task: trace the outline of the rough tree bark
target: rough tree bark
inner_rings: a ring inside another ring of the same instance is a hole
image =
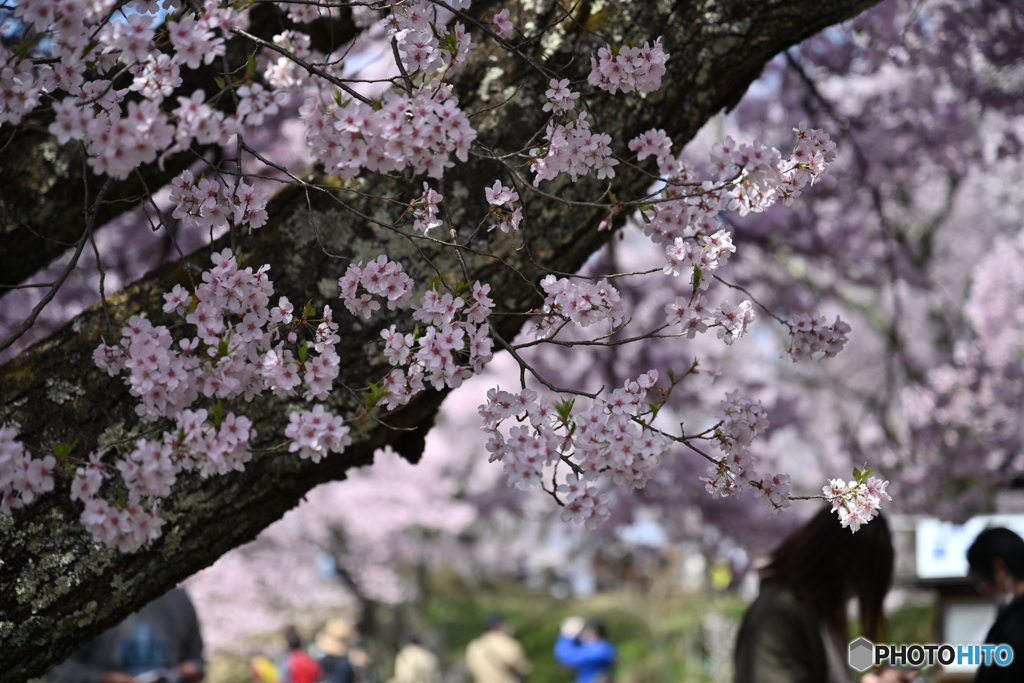
[[[163,538],[134,555],[121,554],[94,543],[77,521],[82,507],[68,498],[69,477],[59,473],[56,490],[10,517],[0,516],[0,683],[41,674],[86,641],[232,548],[250,540],[322,482],[343,479],[348,468],[369,464],[376,449],[388,444],[414,462],[444,395],[429,390],[401,410],[353,425],[354,443],[345,453],[312,465],[280,450],[259,452],[244,472],[208,479],[184,476],[160,509],[167,522]],[[709,117],[739,99],[767,60],[788,46],[873,4],[872,0],[716,0],[676,3],[652,0],[632,3],[584,2],[545,39],[527,43],[524,53],[573,79],[586,78],[585,56],[607,42],[646,41],[661,36],[671,57],[661,90],[647,96],[598,94],[587,98],[595,129],[611,134],[617,146],[651,127],[666,129],[678,146],[689,140]],[[271,201],[269,224],[240,241],[245,265],[270,264],[277,295],[338,308],[336,281],[348,264],[384,253],[400,261],[420,285],[439,274],[448,282],[465,278],[454,248],[374,224],[396,222],[402,207],[361,198],[360,191],[406,199],[420,193],[421,179],[371,177],[346,183],[331,191],[288,186]],[[79,439],[74,455],[84,456],[101,444],[133,438],[155,426],[138,420],[123,382],[94,368],[90,353],[101,340],[119,338],[100,309],[92,308],[0,369],[0,421],[16,426],[25,443],[42,449]],[[545,268],[571,273],[612,234],[595,228],[610,212],[605,209],[571,209],[520,189],[525,205],[524,249],[497,230],[466,242],[486,210],[483,187],[503,170],[486,156],[475,156],[448,172],[442,186],[472,279],[490,282],[497,311],[523,312],[540,303],[535,284]],[[480,111],[504,100],[520,85],[519,95],[509,104],[472,118],[482,141],[498,154],[520,149],[545,120],[540,108],[547,81],[522,58],[501,54],[488,38],[479,36],[480,47],[455,85],[465,111]],[[385,374],[385,361],[366,344],[378,334],[380,322],[359,320],[342,313],[342,384],[356,391]],[[187,284],[184,264],[176,263],[159,269],[109,299],[115,327],[142,311],[160,322],[161,294],[177,283]],[[299,402],[264,397],[234,408],[254,420],[260,449],[281,444],[288,408]],[[577,183],[555,182],[543,188],[554,195],[583,200],[601,196],[607,183],[586,178]],[[519,26],[530,36],[558,15],[554,1],[527,2],[536,18]],[[362,403],[356,393],[337,388],[328,407],[350,417]],[[498,332],[508,340],[520,325],[522,317],[496,315]],[[620,164],[616,183],[644,187],[640,175]],[[189,264],[206,268],[210,249],[189,257]],[[477,2],[473,13],[494,12],[499,3]],[[311,170],[303,179],[313,183],[330,182]]]

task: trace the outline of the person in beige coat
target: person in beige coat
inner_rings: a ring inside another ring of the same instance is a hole
[[[510,628],[502,616],[489,617],[485,625],[485,633],[471,642],[466,649],[466,663],[475,683],[521,683],[522,679],[530,672],[531,666],[520,643],[512,637]]]
[[[429,650],[422,646],[418,638],[411,636],[403,647],[398,652],[395,659],[393,683],[439,683],[441,676],[439,659]]]

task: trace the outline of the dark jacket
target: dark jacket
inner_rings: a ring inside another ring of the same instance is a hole
[[[1013,600],[999,615],[986,637],[986,644],[1008,644],[1013,648],[1014,658],[1009,667],[989,666],[979,667],[974,683],[1021,683],[1024,679],[1024,594]]]
[[[203,670],[202,642],[195,610],[185,591],[179,588],[175,588],[130,616],[125,621],[96,638],[46,675],[46,683],[99,683],[104,672],[115,671],[137,675],[142,673],[171,667],[188,662]]]
[[[800,601],[791,590],[773,588],[763,585],[761,593],[748,609],[738,632],[734,661],[736,683],[825,683],[828,679],[827,661],[819,623],[815,613],[809,604]]]

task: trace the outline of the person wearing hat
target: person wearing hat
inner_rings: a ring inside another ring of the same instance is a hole
[[[354,670],[350,658],[351,644],[357,636],[357,631],[351,623],[343,619],[337,618],[329,620],[315,639],[316,646],[323,654],[318,661],[323,670],[323,682],[328,683],[354,683]]]

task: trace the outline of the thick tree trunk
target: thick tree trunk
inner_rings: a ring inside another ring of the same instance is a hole
[[[161,540],[131,556],[95,544],[77,521],[82,507],[68,499],[69,478],[59,474],[56,490],[10,517],[0,516],[0,683],[43,673],[89,639],[232,548],[252,539],[318,484],[344,478],[347,468],[369,464],[375,450],[387,444],[414,461],[444,395],[429,390],[399,411],[353,425],[354,444],[344,453],[313,465],[279,449],[258,453],[244,472],[207,479],[183,477],[160,510],[168,522]],[[646,96],[597,94],[587,98],[595,129],[611,134],[617,147],[649,128],[664,128],[679,145],[690,139],[710,116],[739,98],[767,60],[784,48],[871,5],[871,0],[817,1],[722,0],[718,2],[583,2],[573,22],[562,22],[550,38],[530,44],[530,56],[554,69],[571,63],[566,77],[586,77],[585,56],[607,42],[646,41],[661,36],[671,57],[661,90]],[[448,282],[464,279],[454,248],[413,237],[407,224],[401,232],[373,224],[359,214],[390,225],[401,216],[401,206],[361,199],[359,191],[408,199],[421,193],[421,180],[369,178],[351,182],[330,193],[287,186],[271,202],[269,224],[241,242],[246,265],[269,263],[278,295],[338,308],[336,281],[348,265],[384,253],[401,261],[420,286],[439,274]],[[97,344],[120,336],[94,307],[0,369],[0,421],[17,427],[24,442],[42,449],[79,439],[74,455],[85,456],[100,443],[132,438],[154,427],[137,419],[125,386],[95,368],[90,355]],[[508,236],[497,231],[476,236],[462,252],[473,279],[490,282],[497,311],[524,312],[540,303],[534,283],[545,274],[535,263],[556,271],[573,271],[611,235],[595,230],[607,209],[570,209],[521,189],[527,209],[522,235],[529,248],[517,250]],[[503,101],[521,84],[519,95],[509,104],[472,119],[482,141],[499,154],[521,149],[546,120],[540,108],[547,81],[521,58],[501,54],[487,37],[476,38],[481,47],[455,85],[464,108],[472,113]],[[447,173],[442,187],[463,245],[487,211],[483,188],[502,175],[500,166],[484,157],[475,157]],[[386,364],[369,343],[381,326],[342,314],[342,383],[355,391],[386,374]],[[166,265],[111,298],[111,312],[118,326],[136,312],[160,321],[161,294],[186,279],[182,264]],[[301,402],[264,398],[233,408],[251,418],[259,432],[257,448],[282,444],[287,411]],[[552,182],[542,188],[552,194],[582,200],[601,196],[608,183],[587,178],[576,183]],[[328,405],[348,417],[358,414],[360,397],[338,388]],[[521,26],[528,34],[556,17],[552,2],[537,2],[535,21]],[[496,315],[499,333],[509,339],[523,318]],[[645,186],[638,174],[621,165],[615,185]],[[189,260],[205,269],[210,251],[204,250]],[[495,10],[495,3],[477,3],[473,11]]]

